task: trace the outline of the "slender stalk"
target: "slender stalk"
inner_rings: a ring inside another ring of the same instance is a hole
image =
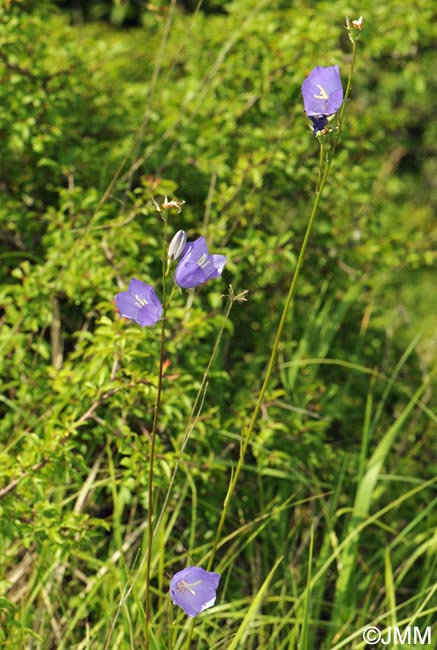
[[[245,301],[245,292],[235,295],[231,286],[229,292],[228,304],[223,319],[209,362],[203,375],[201,383],[193,405],[188,423],[186,427],[180,451],[174,468],[163,504],[160,508],[160,512],[153,530],[149,528],[149,543],[146,551],[129,586],[124,591],[117,610],[116,616],[112,623],[112,627],[105,646],[105,650],[109,647],[110,640],[116,619],[122,607],[129,597],[143,568],[147,561],[148,580],[146,594],[146,613],[150,611],[150,571],[151,565],[149,561],[153,539],[156,535],[165,513],[179,466],[188,440],[197,422],[202,409],[203,401],[208,384],[207,380],[210,369],[216,356],[221,339],[234,301]],[[147,650],[150,646],[149,632],[150,626],[150,614],[146,618],[146,643],[144,647]],[[163,307],[163,315],[168,311],[175,289],[174,285]],[[153,515],[150,507],[148,515]],[[153,475],[149,472],[149,482],[151,475],[153,481]],[[170,273],[167,267],[166,276]],[[150,520],[148,516],[148,524],[150,527]],[[162,379],[162,366],[160,375]],[[159,354],[162,359],[163,355]]]
[[[320,147],[319,150],[319,166],[317,183],[316,188],[316,193],[319,192],[320,185],[322,176],[323,165],[324,155],[324,139],[322,136],[319,140]]]
[[[213,362],[216,356],[221,339],[234,302],[245,300],[245,292],[236,296],[230,285],[228,296],[228,304],[208,363],[203,375],[201,383],[196,396],[184,434],[180,449],[170,480],[164,501],[160,509],[160,514],[152,534],[156,534],[165,512],[172,490],[175,479],[188,441],[201,413],[203,402],[208,385],[208,376]],[[194,621],[191,621],[189,627],[186,646],[187,650],[191,647],[191,643],[194,625]]]
[[[344,113],[346,107],[346,103],[350,93],[356,60],[356,49],[357,39],[356,34],[353,38],[349,30],[349,35],[352,45],[352,57],[351,66],[346,87],[343,103],[339,113],[337,135],[334,144],[331,156],[331,159],[338,143],[342,126]]]
[[[221,339],[234,302],[240,299],[240,296],[234,294],[232,288],[230,287],[227,307],[209,360],[201,381],[184,433],[182,442],[170,480],[164,501],[160,509],[160,514],[155,525],[153,533],[155,536],[166,510],[171,494],[174,482],[187,444],[191,434],[198,421],[201,412],[204,399],[208,385],[208,376],[213,362],[216,356]]]
[[[151,613],[150,592],[151,563],[153,539],[153,494],[155,449],[162,393],[165,342],[166,315],[168,307],[166,295],[166,281],[167,259],[166,255],[167,245],[167,231],[168,227],[166,215],[167,214],[163,213],[164,230],[162,256],[162,298],[163,310],[161,322],[161,328],[159,362],[157,392],[154,407],[154,411],[151,437],[149,474],[148,479],[148,511],[147,515],[148,529],[148,544],[147,548],[145,608],[146,617],[145,626],[146,633],[145,646],[145,650],[148,650],[150,646],[150,633],[149,635]]]
[[[321,178],[317,188],[315,197],[297,262],[296,267],[284,305],[280,321],[275,336],[264,379],[249,423],[246,430],[241,433],[240,454],[238,462],[230,482],[223,506],[208,564],[208,570],[211,570],[227,516],[230,503],[242,470],[246,453],[251,440],[254,429],[275,364],[279,346],[289,310],[294,297],[297,283],[304,260],[307,247],[324,189],[326,185],[334,155],[339,139],[343,121],[343,116],[347,99],[350,91],[356,56],[356,41],[351,39],[352,43],[352,61],[344,99],[339,115],[337,132],[336,137],[327,155],[324,170],[320,174]],[[323,164],[323,136],[319,136],[320,150],[320,164]]]

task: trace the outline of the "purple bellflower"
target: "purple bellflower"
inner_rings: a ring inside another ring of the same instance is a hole
[[[328,118],[339,110],[343,102],[343,91],[338,64],[333,66],[323,67],[319,66],[313,69],[302,85],[301,89],[304,103],[305,111],[307,115],[313,123],[313,132],[315,136],[323,134],[329,122]]]
[[[174,604],[182,608],[187,615],[193,617],[197,615],[204,610],[215,605],[216,593],[220,580],[220,575],[216,573],[207,571],[199,567],[190,566],[175,574],[171,580],[170,585],[170,593]]]
[[[201,237],[196,240],[185,245],[181,258],[176,269],[175,275],[176,283],[182,288],[188,289],[196,287],[203,284],[209,280],[214,279],[220,276],[226,263],[226,257],[222,255],[209,254],[208,248],[204,237]]]
[[[119,293],[115,297],[115,303],[121,315],[134,321],[143,327],[153,325],[162,317],[162,305],[152,286],[145,283],[135,278],[131,278],[127,291]]]

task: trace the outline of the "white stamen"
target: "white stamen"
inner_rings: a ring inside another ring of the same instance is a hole
[[[196,595],[194,590],[190,588],[192,587],[201,584],[202,580],[199,580],[193,583],[188,583],[184,580],[180,580],[176,585],[176,589],[182,593],[186,592],[184,591],[189,591],[192,595]]]
[[[144,298],[140,298],[137,293],[135,296],[136,300],[134,304],[139,308],[140,308],[148,304],[148,303]]]
[[[321,85],[317,84],[316,84],[319,90],[320,94],[321,95],[313,95],[314,98],[319,99],[328,100],[329,98],[329,97],[326,91]]]
[[[207,256],[205,252],[199,259],[197,262],[197,265],[201,268],[205,268],[209,263],[209,259],[208,261]]]

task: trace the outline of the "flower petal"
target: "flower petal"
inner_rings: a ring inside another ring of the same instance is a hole
[[[145,283],[135,278],[132,278],[126,291],[120,293],[115,296],[115,303],[121,315],[136,322],[141,326],[150,326],[155,324],[162,316],[162,305],[152,286]]]

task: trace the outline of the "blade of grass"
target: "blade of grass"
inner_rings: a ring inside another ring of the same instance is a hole
[[[250,626],[257,612],[261,605],[263,599],[275,572],[279,565],[283,559],[281,555],[275,563],[258,592],[253,599],[251,604],[236,634],[228,648],[228,650],[237,650],[237,648],[243,648],[249,631]]]
[[[363,522],[368,515],[373,497],[373,493],[384,463],[399,433],[429,384],[432,377],[428,377],[414,394],[400,415],[380,441],[367,464],[367,468],[358,486],[348,529],[348,537]],[[346,617],[349,609],[348,602],[349,588],[358,550],[359,534],[353,536],[344,549],[340,561],[341,570],[336,585],[336,596],[334,602],[334,607],[337,612],[336,620],[337,624]]]
[[[301,633],[300,646],[300,650],[309,650],[309,639],[308,632],[309,620],[310,602],[312,593],[311,586],[311,574],[314,546],[314,527],[312,524],[311,529],[310,544],[308,562],[308,571],[307,582],[305,590],[304,604]]]
[[[387,605],[386,608],[389,613],[390,611],[390,625],[393,629],[397,626],[396,607],[395,587],[393,577],[393,572],[390,551],[386,546],[385,553],[385,583],[386,601]],[[392,650],[396,650],[399,644],[395,644]]]

